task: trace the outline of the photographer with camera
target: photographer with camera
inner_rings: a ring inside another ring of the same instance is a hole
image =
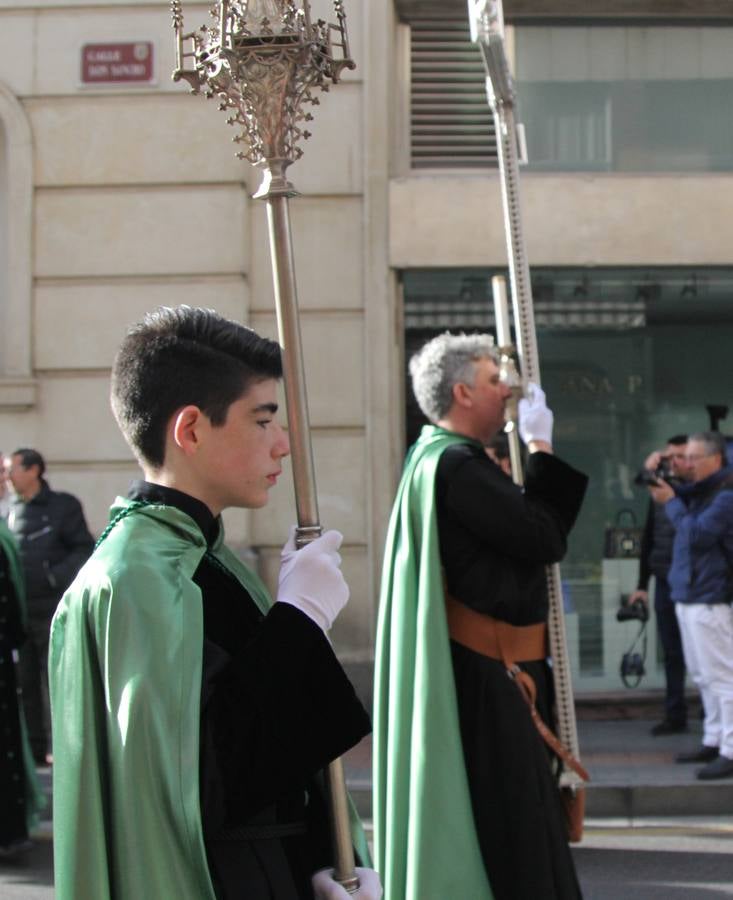
[[[665,513],[675,529],[671,563],[668,579],[679,623],[687,668],[701,695],[705,712],[702,748],[677,756],[677,762],[706,762],[696,776],[704,780],[733,777],[733,578],[733,465],[727,464],[725,439],[717,432],[704,432],[689,436],[685,458],[690,468],[692,483],[673,486],[664,480],[650,491],[655,502],[665,505]]]
[[[627,618],[636,618],[644,621],[648,616],[648,587],[651,576],[655,577],[654,607],[658,632],[664,656],[665,680],[664,718],[652,727],[651,734],[657,736],[681,733],[687,731],[687,711],[684,693],[685,665],[681,637],[674,604],[671,599],[668,575],[672,559],[674,528],[664,511],[664,505],[656,502],[651,497],[642,538],[637,589],[630,595],[627,607],[620,612],[628,611]],[[643,470],[636,476],[635,483],[651,489],[658,486],[662,481],[679,485],[689,478],[689,470],[685,456],[687,441],[687,435],[676,435],[669,438],[665,448],[654,452],[647,457]]]

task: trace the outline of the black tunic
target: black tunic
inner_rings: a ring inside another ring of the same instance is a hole
[[[369,719],[323,633],[311,619],[290,605],[276,604],[264,617],[244,588],[228,572],[205,555],[193,578],[202,590],[204,629],[200,747],[200,789],[203,831],[212,879],[218,900],[311,900],[310,876],[318,869],[332,864],[328,819],[317,773],[371,731]],[[133,486],[129,497],[173,505],[193,517],[210,543],[218,533],[218,522],[203,503],[181,492],[139,481]]]
[[[4,552],[0,546],[0,799],[0,847],[5,847],[13,843],[27,839],[25,777],[22,749],[20,714],[13,649],[18,649],[25,639],[18,599],[9,575],[8,562]]]
[[[558,791],[545,748],[517,686],[508,678],[503,665],[451,641],[460,728],[477,833],[495,900],[575,900],[581,896],[568,844]],[[524,493],[478,447],[464,444],[447,448],[440,460],[435,481],[441,556],[449,592],[467,606],[518,626],[546,621],[548,611],[545,566],[564,556],[567,535],[579,511],[587,478],[551,455],[538,453],[529,456]],[[539,712],[549,723],[552,703],[552,681],[545,661],[522,663],[537,684]]]

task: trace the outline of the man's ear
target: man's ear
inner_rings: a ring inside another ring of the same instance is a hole
[[[174,442],[186,456],[193,456],[199,449],[204,432],[210,424],[208,419],[198,406],[188,405],[174,414],[172,424],[172,437]]]
[[[454,384],[452,391],[454,402],[460,406],[465,408],[472,406],[472,400],[470,390],[470,386],[462,382]]]

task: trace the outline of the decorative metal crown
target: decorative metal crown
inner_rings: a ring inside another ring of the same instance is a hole
[[[276,159],[288,164],[303,155],[297,142],[311,135],[302,125],[314,117],[304,107],[320,104],[316,91],[328,91],[330,83],[337,83],[343,68],[356,68],[349,51],[343,0],[333,0],[338,25],[311,19],[309,0],[220,0],[210,11],[214,25],[204,25],[196,32],[184,33],[181,0],[172,0],[171,9],[177,44],[177,60],[172,79],[188,81],[194,94],[202,91],[207,98],[217,98],[223,111],[234,110],[227,122],[242,129],[232,140],[247,147],[235,155],[258,166]]]

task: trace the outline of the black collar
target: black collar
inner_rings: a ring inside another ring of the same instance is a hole
[[[162,504],[176,508],[190,516],[196,523],[205,537],[209,546],[213,544],[219,532],[218,520],[203,502],[179,490],[138,479],[131,484],[128,494],[128,499]]]

